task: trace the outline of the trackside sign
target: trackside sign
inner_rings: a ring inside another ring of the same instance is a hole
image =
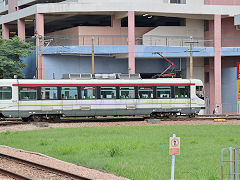
[[[180,155],[180,137],[170,137],[169,144],[169,154],[172,155]]]

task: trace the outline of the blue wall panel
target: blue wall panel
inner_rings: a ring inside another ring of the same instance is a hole
[[[71,56],[63,55],[65,56],[57,55],[45,55],[44,58],[45,75],[45,79],[52,79],[53,77],[53,73],[55,74],[55,78],[57,79],[61,79],[62,78],[62,74],[77,73],[91,73],[91,57],[83,56]],[[127,73],[128,71],[128,64],[127,59],[115,59],[111,57],[95,57],[95,73]]]
[[[52,78],[52,73],[56,73],[56,78],[59,78],[59,68],[64,73],[91,73],[91,66],[90,62],[89,57],[79,56],[81,54],[91,54],[91,46],[49,46],[42,48],[44,56],[45,62],[45,68],[46,78]],[[164,57],[173,58],[177,59],[172,61],[178,66],[179,60],[177,57],[183,57],[184,61],[181,68],[185,68],[186,63],[184,58],[189,57],[188,47],[177,47],[157,46],[153,46],[135,45],[136,67],[136,73],[154,73],[161,72],[168,67],[168,63],[160,58],[158,59],[159,55],[153,55],[152,52],[163,52]],[[96,56],[96,73],[115,73],[113,72],[127,73],[128,65],[127,59],[116,59],[112,57],[100,57]],[[128,51],[128,45],[111,45],[109,46],[95,46],[95,51],[96,55],[103,54],[123,54],[127,55]],[[35,58],[35,52],[27,57],[22,58],[24,62],[27,66],[24,70],[25,75],[26,73],[26,78],[34,78],[36,69]],[[214,48],[207,48],[193,48],[194,51],[200,51],[193,53],[194,57],[214,57]],[[240,56],[240,48],[222,48],[222,56]],[[179,66],[176,68],[179,69]]]
[[[44,57],[45,79],[51,79],[54,77],[61,80],[62,74],[77,73],[91,73],[91,56],[81,56],[59,55],[45,55]],[[95,56],[95,73],[128,73],[128,59],[117,59],[113,57],[103,57]],[[150,59],[142,58],[136,58],[136,73],[160,73],[164,71],[170,64],[165,60],[161,58]],[[180,69],[180,58],[176,58],[171,60],[176,64],[176,70]],[[181,69],[185,69],[186,65],[186,60],[182,58],[181,63]]]
[[[233,68],[223,68],[222,71],[222,96],[223,112],[237,112],[237,75],[237,68],[235,67],[231,67]]]
[[[26,63],[26,67],[23,68],[23,73],[25,74],[25,78],[27,79],[31,79],[35,76],[36,78],[36,51],[33,51],[31,54],[26,57],[21,57],[21,61],[22,60],[25,65]]]

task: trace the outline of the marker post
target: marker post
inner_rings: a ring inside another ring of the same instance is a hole
[[[175,155],[179,155],[180,153],[180,137],[176,137],[175,133],[174,135],[173,133],[173,137],[170,137],[169,144],[169,154],[172,155],[171,173],[171,180],[174,180],[174,176],[175,164]]]

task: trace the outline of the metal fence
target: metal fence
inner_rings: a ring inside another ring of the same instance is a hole
[[[93,35],[95,36],[89,35],[78,35],[80,36],[74,35],[67,35],[63,36],[46,36],[45,35],[44,40],[48,40],[51,41],[50,46],[88,46],[92,45],[93,42],[95,46],[110,45],[127,45],[128,43],[128,37],[125,35]]]
[[[240,148],[236,148],[228,147],[230,148],[226,148],[222,149],[221,156],[221,168],[222,180],[225,179],[233,180],[234,177],[234,180],[239,180],[240,178]],[[223,153],[226,152],[228,153]]]
[[[54,46],[91,46],[94,42],[94,46],[113,45],[128,45],[128,36],[126,35],[60,35],[56,36],[44,36],[44,39],[45,45]],[[139,36],[135,37],[135,44],[137,45],[154,46],[164,46],[169,47],[173,46],[178,47],[185,47],[189,46],[189,43],[185,43],[190,41],[190,37],[182,36],[156,36],[142,35],[144,36]],[[212,37],[194,37],[193,36],[192,41],[197,42],[192,45],[195,47],[214,47],[214,41]],[[226,37],[221,39],[222,45],[222,47],[240,47],[240,37]],[[31,37],[26,40],[29,41],[33,41],[34,43],[34,39]]]
[[[44,41],[47,41],[48,45],[51,46],[88,46],[92,45],[93,42],[95,46],[110,45],[128,45],[128,36],[126,35],[72,35],[59,35],[57,36],[44,36]],[[135,43],[136,45],[157,46],[177,46],[179,47],[188,46],[190,45],[184,42],[189,42],[190,38],[191,37],[173,36],[149,36],[143,35],[145,36],[137,36],[135,39]],[[194,44],[195,47],[213,47],[213,39],[193,37],[192,41],[199,42]],[[31,38],[29,38],[28,41],[31,41]]]

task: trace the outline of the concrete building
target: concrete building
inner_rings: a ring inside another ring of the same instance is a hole
[[[236,113],[240,111],[237,99],[237,64],[240,60],[240,15],[240,0],[234,0],[138,0],[83,0],[0,0],[0,23],[2,27],[2,37],[7,39],[17,34],[22,40],[33,36],[37,37],[38,56],[38,76],[45,79],[60,78],[66,73],[91,73],[91,61],[92,45],[94,45],[95,61],[95,73],[140,73],[144,74],[153,73],[160,73],[170,65],[157,55],[151,53],[156,52],[162,52],[164,56],[169,58],[176,64],[176,68],[183,78],[190,78],[189,47],[189,41],[194,41],[193,54],[193,77],[203,80],[205,84],[206,99],[208,106],[206,113],[211,113],[215,107],[219,105],[219,113]],[[35,56],[34,54],[24,60],[28,63],[28,78],[32,78],[35,74]]]

